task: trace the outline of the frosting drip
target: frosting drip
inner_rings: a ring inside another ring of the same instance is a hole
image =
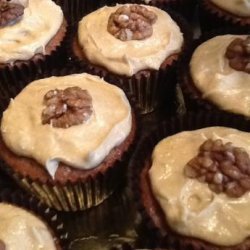
[[[0,241],[4,242],[6,249],[17,250],[56,250],[56,247],[53,238],[46,225],[39,219],[32,214],[21,208],[8,204],[0,203]]]
[[[207,183],[202,183],[196,179],[190,179],[183,174],[185,165],[198,153],[200,145],[208,139],[216,140],[221,139],[223,143],[232,142],[235,146],[244,148],[248,155],[250,154],[250,134],[229,128],[221,127],[211,127],[198,130],[179,133],[162,140],[155,148],[152,157],[152,166],[149,172],[149,176],[153,193],[162,208],[169,226],[175,231],[184,235],[204,240],[217,245],[226,246],[232,246],[240,243],[250,235],[250,216],[249,212],[250,200],[250,191],[239,198],[231,198],[223,193],[217,194],[210,190]]]
[[[86,16],[79,22],[78,33],[78,40],[84,54],[91,63],[104,67],[114,73],[121,75],[131,76],[141,70],[148,69],[153,69],[158,70],[165,59],[171,55],[180,52],[183,42],[183,36],[179,28],[166,12],[154,7],[141,5],[145,7],[150,11],[154,12],[157,16],[157,20],[153,25],[153,34],[145,40],[132,40],[124,42],[116,38],[111,34],[107,30],[109,16],[123,5],[118,5],[114,7],[108,7],[106,6]]]
[[[106,83],[98,77],[85,74],[76,74],[62,77],[52,77],[35,81],[28,85],[15,99],[10,102],[8,109],[4,112],[1,125],[2,137],[8,148],[18,155],[25,156],[35,159],[39,163],[47,168],[50,174],[53,176],[60,161],[70,166],[82,169],[90,169],[96,167],[109,153],[115,147],[122,143],[130,133],[132,122],[130,105],[123,91],[116,86]],[[41,115],[43,108],[43,97],[50,89],[65,89],[73,85],[87,90],[92,98],[93,112],[90,118],[85,122],[79,125],[72,126],[66,129],[62,128],[56,128],[49,124],[43,125],[41,119]]]
[[[250,0],[209,0],[213,3],[222,9],[227,11],[233,14],[237,15],[241,17],[250,17]]]
[[[26,6],[22,18],[17,23],[13,25],[0,28],[0,63],[11,63],[17,60],[27,60],[31,58],[36,54],[41,53],[45,54],[45,48],[49,41],[52,39],[59,29],[63,21],[63,14],[61,8],[54,3],[53,1],[49,0],[31,0],[27,1],[18,1]]]
[[[203,98],[207,99],[221,108],[221,109],[247,116],[250,116],[250,101],[249,97],[250,93],[250,74],[242,71],[238,71],[230,67],[228,59],[224,55],[229,44],[237,37],[245,39],[247,36],[226,35],[222,36],[218,36],[211,39],[200,45],[193,54],[190,64],[190,72],[194,84],[201,93]]]

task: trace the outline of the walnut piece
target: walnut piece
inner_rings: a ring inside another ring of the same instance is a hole
[[[0,250],[5,250],[6,248],[5,244],[0,238]]]
[[[113,13],[109,17],[107,30],[111,34],[122,41],[137,40],[142,40],[151,36],[153,32],[153,28],[152,25],[156,22],[157,18],[156,14],[154,12],[150,11],[145,7],[138,5],[134,4],[132,5],[125,5],[119,8]]]
[[[24,6],[21,5],[16,3],[12,3],[4,0],[0,0],[0,27],[5,27],[3,26],[11,25],[17,22],[23,14],[24,12]]]
[[[246,192],[250,190],[250,160],[249,156],[245,150],[239,147],[235,147],[229,142],[224,145],[221,139],[214,140],[208,139],[200,146],[198,155],[192,159],[188,162],[184,169],[184,173],[186,177],[193,178],[197,178],[199,181],[208,183],[210,189],[216,193],[224,192],[230,197],[234,197],[234,198],[242,196]]]
[[[43,101],[46,106],[42,112],[42,124],[52,124],[53,127],[63,128],[67,128],[74,125],[78,125],[83,123],[87,121],[90,117],[93,111],[92,100],[90,95],[87,90],[83,90],[79,87],[70,87],[63,90],[59,90],[57,89],[48,91],[45,95]]]
[[[247,36],[246,39],[237,38],[232,41],[227,48],[225,55],[229,62],[230,67],[238,71],[243,71],[249,74],[250,74],[250,36]]]

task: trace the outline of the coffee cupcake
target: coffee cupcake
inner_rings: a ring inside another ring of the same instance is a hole
[[[111,7],[106,6],[86,16],[79,22],[77,34],[73,43],[73,50],[78,59],[82,61],[88,71],[106,78],[114,84],[118,82],[126,92],[130,92],[134,95],[142,113],[147,113],[153,111],[158,104],[160,94],[167,89],[165,98],[170,98],[168,95],[174,87],[175,83],[174,71],[173,71],[175,63],[180,57],[185,45],[182,30],[174,20],[164,11],[151,6],[127,4],[128,5],[118,5]]]
[[[229,115],[213,114],[201,115],[189,115],[160,124],[140,143],[131,163],[131,177],[133,190],[137,190],[135,198],[145,224],[151,232],[151,238],[158,238],[157,242],[163,246],[175,249],[211,249],[215,250],[246,249],[250,248],[250,233],[249,228],[250,218],[247,209],[250,198],[249,186],[250,156],[249,142],[250,138],[249,129],[249,122],[243,119],[238,119]]]
[[[74,74],[60,77],[51,77],[35,81],[26,86],[10,103],[3,115],[1,125],[1,157],[7,164],[4,168],[19,184],[35,194],[49,205],[59,210],[72,211],[85,209],[97,205],[109,196],[121,181],[126,164],[126,155],[134,140],[135,134],[135,117],[127,98],[121,89],[102,80],[98,77],[86,74]]]
[[[63,16],[63,13],[60,7],[51,0],[15,0],[10,1],[0,0],[0,12],[1,16],[0,21],[0,68],[7,66],[11,67],[18,66],[32,62],[37,62],[40,60],[45,60],[46,55],[52,55],[61,43],[66,33],[66,22]]]
[[[220,0],[202,0],[200,3],[200,7],[199,12],[201,27],[203,31],[206,30],[216,29],[220,27],[225,27],[227,26],[239,28],[240,27],[250,28],[250,4],[248,0],[239,0],[241,1],[235,0],[226,1]]]
[[[249,111],[248,88],[248,82],[250,82],[249,59],[249,53],[250,39],[249,35],[227,34],[215,36],[198,45],[191,54],[191,59],[187,58],[186,62],[182,66],[180,74],[180,80],[187,106],[192,109],[197,109],[201,108],[222,110],[228,112],[249,117],[250,115]]]

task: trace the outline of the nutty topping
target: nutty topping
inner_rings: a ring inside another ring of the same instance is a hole
[[[78,125],[83,123],[87,121],[90,117],[93,111],[92,103],[92,99],[87,90],[83,90],[79,87],[70,87],[63,90],[59,90],[57,89],[48,91],[44,97],[44,103],[46,106],[42,112],[42,124],[52,124],[53,127],[66,128],[74,125]]]
[[[109,17],[107,30],[111,34],[122,41],[137,40],[142,40],[151,36],[153,32],[153,28],[152,25],[156,22],[157,18],[155,13],[142,6],[134,4],[129,6],[125,5],[119,8],[113,13]]]
[[[250,36],[247,36],[246,39],[238,38],[234,39],[229,45],[227,48],[225,55],[229,62],[230,67],[238,71],[243,71],[250,74]]]
[[[216,193],[224,192],[230,197],[240,197],[246,192],[250,190],[250,160],[249,156],[245,150],[241,148],[235,147],[229,142],[224,145],[221,139],[214,140],[208,139],[200,146],[198,155],[192,159],[188,162],[184,169],[184,173],[187,177],[192,178],[197,178],[200,182],[204,182],[208,183],[210,189]]]
[[[6,248],[5,244],[0,238],[0,250],[5,250]]]
[[[0,27],[2,27],[16,23],[23,14],[24,12],[24,6],[20,5],[20,4],[8,2],[9,1],[0,0]]]

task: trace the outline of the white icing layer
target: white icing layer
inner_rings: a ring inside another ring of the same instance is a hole
[[[36,54],[40,53],[45,54],[45,48],[49,41],[52,39],[59,29],[63,21],[63,13],[60,7],[55,4],[52,0],[28,0],[30,1],[19,0],[26,8],[24,9],[24,13],[20,21],[13,25],[0,28],[0,63],[11,63],[17,60],[27,60],[31,58]]]
[[[76,74],[62,77],[52,77],[35,81],[28,85],[10,104],[8,108],[3,114],[1,128],[3,140],[12,151],[19,155],[26,156],[34,159],[42,165],[46,167],[52,176],[56,170],[59,162],[62,162],[74,167],[82,169],[90,169],[96,167],[109,153],[114,147],[122,143],[131,131],[132,122],[130,105],[123,91],[116,86],[106,83],[98,77],[86,74]],[[41,119],[41,115],[43,108],[43,97],[50,89],[63,89],[73,86],[77,86],[88,91],[92,98],[93,109],[93,113],[88,121],[82,124],[70,127],[66,129],[60,128],[56,128],[48,124],[42,126]]]
[[[57,250],[52,236],[49,230],[45,224],[41,220],[25,210],[15,206],[8,204],[0,203],[0,238],[4,243],[6,247],[6,250]]]
[[[138,40],[122,41],[116,38],[107,31],[107,25],[109,17],[114,11],[122,5],[118,5],[114,7],[108,7],[106,6],[86,16],[79,22],[78,35],[79,44],[82,48],[85,55],[90,62],[97,65],[102,66],[114,73],[121,75],[131,76],[141,70],[146,69],[153,69],[158,70],[165,59],[171,55],[180,52],[183,42],[183,36],[178,26],[167,13],[157,8],[150,6],[144,6],[154,12],[157,16],[157,20],[153,27],[153,33],[151,37],[143,40]]]
[[[216,5],[222,9],[227,11],[233,14],[243,17],[250,17],[250,0],[209,0],[212,2]]]
[[[228,59],[224,56],[228,45],[237,37],[245,38],[246,36],[225,35],[223,36],[218,36],[211,39],[202,44],[195,50],[190,63],[190,72],[195,86],[199,89],[202,94],[203,98],[207,99],[221,108],[221,109],[247,116],[250,116],[250,74],[242,71],[238,71],[230,67]]]
[[[176,232],[188,236],[193,237],[207,241],[217,245],[230,246],[241,243],[246,238],[250,235],[250,215],[249,211],[250,203],[250,192],[245,193],[241,198],[229,198],[225,193],[217,194],[212,192],[206,183],[202,183],[195,179],[191,179],[184,176],[184,167],[191,159],[197,155],[200,146],[206,139],[222,139],[223,143],[232,142],[234,146],[244,148],[249,155],[250,153],[250,134],[245,132],[229,128],[221,127],[211,127],[194,131],[182,132],[164,139],[155,147],[152,158],[153,162],[149,174],[152,190],[164,213],[169,226]]]

